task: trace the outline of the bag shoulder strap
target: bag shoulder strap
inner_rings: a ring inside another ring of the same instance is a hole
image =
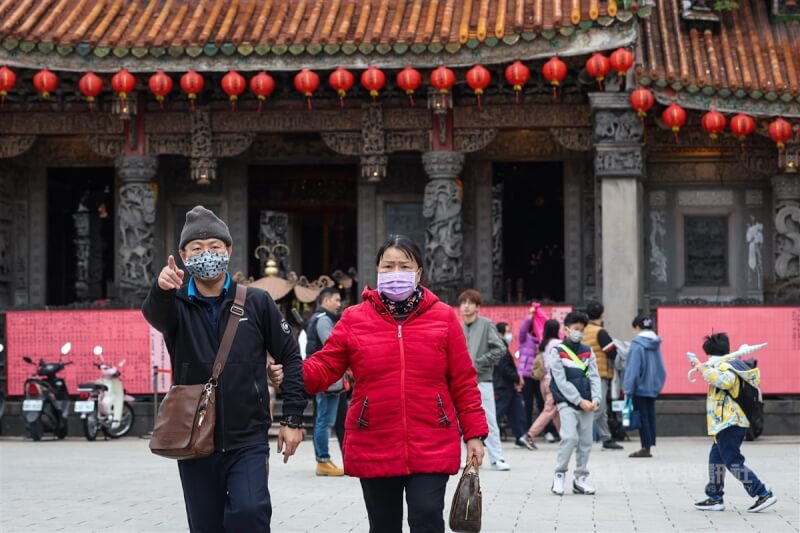
[[[225,366],[232,344],[239,322],[239,318],[244,317],[244,307],[246,296],[246,286],[237,283],[235,298],[230,310],[230,314],[222,340],[218,349],[213,368],[211,379],[216,382]]]
[[[582,361],[580,359],[571,349],[564,344],[560,344],[558,347],[562,349],[566,353],[567,353],[572,360],[578,367],[582,372],[586,373],[588,369],[587,365]]]

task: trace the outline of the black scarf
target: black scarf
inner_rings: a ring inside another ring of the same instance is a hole
[[[394,316],[406,316],[415,310],[423,300],[424,293],[421,286],[418,285],[413,293],[405,300],[398,302],[393,301],[380,293],[379,294],[381,300],[388,311]]]

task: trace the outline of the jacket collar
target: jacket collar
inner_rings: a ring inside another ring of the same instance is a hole
[[[365,286],[361,296],[364,301],[371,303],[373,307],[379,314],[383,315],[389,313],[382,301],[377,290]],[[424,312],[440,300],[434,293],[424,286],[422,286],[424,297],[417,308],[414,312],[415,316]]]
[[[199,295],[196,288],[194,277],[190,277],[190,281],[178,290],[176,296],[184,300],[191,302],[196,302]],[[226,273],[226,281],[221,294],[224,302],[232,301],[236,292],[232,289],[234,285],[231,277],[229,273]]]

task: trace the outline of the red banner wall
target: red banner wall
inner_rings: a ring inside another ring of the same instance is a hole
[[[663,340],[662,349],[667,369],[667,379],[663,394],[705,394],[707,386],[700,376],[695,383],[688,382],[687,373],[690,368],[685,352],[694,352],[702,360],[706,360],[702,348],[703,338],[712,332],[726,332],[730,339],[731,348],[734,352],[742,343],[753,344],[768,342],[768,346],[748,357],[756,357],[761,373],[761,388],[764,393],[779,394],[800,394],[800,307],[662,307],[657,310],[657,322],[658,334]]]
[[[529,314],[529,306],[481,306],[479,313],[482,316],[491,319],[493,323],[504,322],[510,324],[513,335],[513,340],[510,346],[510,350],[513,355],[518,348],[518,336],[520,327],[523,321]],[[563,318],[573,309],[571,306],[541,306],[542,310],[548,318],[553,318],[563,323]],[[456,308],[456,313],[459,313],[458,308]]]

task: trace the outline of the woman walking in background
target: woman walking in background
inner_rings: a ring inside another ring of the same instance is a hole
[[[561,327],[558,321],[554,319],[546,320],[544,328],[543,339],[540,345],[540,352],[543,358],[543,362],[545,369],[544,375],[540,381],[540,389],[545,401],[544,408],[528,430],[528,440],[532,446],[535,446],[534,440],[545,428],[548,424],[553,423],[557,431],[560,431],[560,419],[557,407],[554,401],[550,386],[550,382],[551,378],[549,366],[550,355],[555,348],[561,343],[560,332]]]

